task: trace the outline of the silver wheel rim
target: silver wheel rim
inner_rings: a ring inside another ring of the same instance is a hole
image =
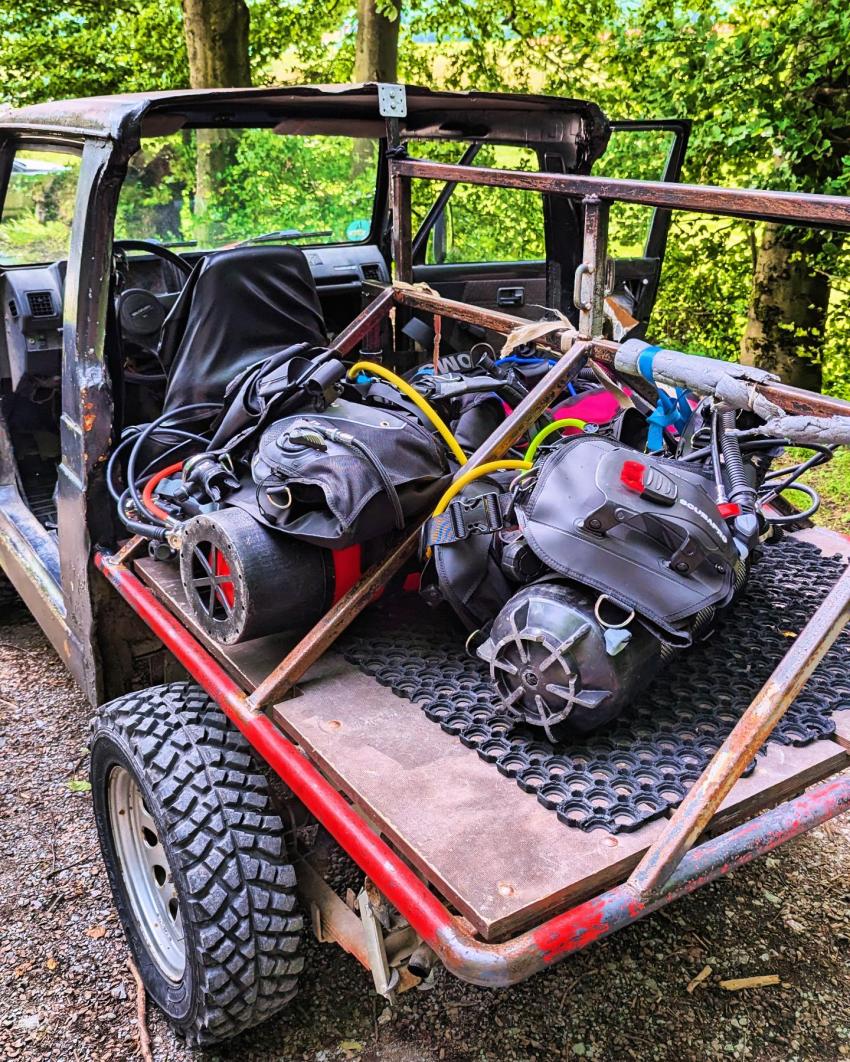
[[[115,766],[109,775],[108,788],[110,821],[123,879],[136,922],[150,954],[164,976],[172,982],[180,982],[185,969],[186,955],[182,918],[172,874],[157,826],[144,802],[141,791],[129,771],[123,767]]]

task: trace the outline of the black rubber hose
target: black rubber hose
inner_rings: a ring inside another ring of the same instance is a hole
[[[733,411],[725,410],[719,414],[719,441],[723,456],[729,500],[738,504],[742,512],[750,513],[755,512],[757,493],[755,489],[750,483],[745,470],[739,440],[732,432],[735,428],[735,415]]]
[[[808,471],[831,460],[837,447],[818,444],[809,444],[806,448],[815,451],[811,457],[797,465],[771,471],[766,474],[764,481],[765,495],[762,499],[762,503],[771,501],[785,490],[791,488],[799,477]]]
[[[147,538],[151,538],[161,541],[166,541],[166,528],[132,519],[125,514],[125,506],[130,497],[129,488],[121,496],[118,503],[118,515],[125,528],[132,533]]]
[[[114,484],[114,474],[118,459],[123,452],[131,443],[135,441],[135,435],[128,435],[120,441],[111,454],[107,465],[106,474],[106,481],[109,492],[116,504],[120,505],[122,495],[118,491]]]
[[[221,408],[221,403],[198,403],[177,408],[162,415],[142,428],[130,453],[127,468],[128,489],[139,513],[147,516],[152,524],[164,525],[164,522],[146,510],[139,493],[135,478],[135,463],[146,440],[152,436],[158,428],[169,430],[186,424],[186,420],[197,420],[202,416],[201,411],[205,411],[207,415]],[[174,425],[166,423],[180,417]],[[187,418],[185,415],[190,413],[195,415]]]
[[[780,447],[793,445],[790,440],[781,438],[767,438],[765,439],[749,439],[739,443],[742,453],[774,449]],[[684,463],[702,461],[712,453],[711,446],[705,446],[677,458]]]
[[[190,442],[197,442],[205,448],[209,444],[209,440],[193,433],[174,428],[169,428],[152,433],[151,439],[163,443],[170,441],[164,436],[178,437],[182,440],[152,460],[140,474],[141,481],[152,471],[154,465],[167,463],[167,459]],[[138,432],[133,433],[122,438],[111,454],[107,466],[106,479],[109,492],[116,504],[120,501],[121,494],[115,484],[115,472],[118,459],[127,447],[136,441]]]
[[[789,487],[785,488],[805,494],[810,500],[810,505],[804,510],[778,516],[764,515],[769,524],[776,526],[790,525],[810,519],[820,508],[821,498],[817,491],[809,485],[801,483],[796,483]]]
[[[122,513],[121,518],[124,527],[133,534],[160,541],[165,541],[166,537],[166,528],[139,522],[126,517]]]
[[[710,449],[712,464],[712,470],[717,490],[717,503],[728,501],[720,457],[720,445],[719,440],[721,429],[719,415],[716,410],[712,416],[710,440]]]
[[[353,448],[357,450],[371,463],[381,480],[388,498],[393,509],[396,525],[399,530],[403,529],[405,525],[405,520],[403,511],[397,491],[388,473],[382,463],[367,445],[353,437],[345,441]]]

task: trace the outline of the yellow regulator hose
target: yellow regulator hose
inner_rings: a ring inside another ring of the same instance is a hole
[[[476,479],[497,471],[514,469],[521,470],[528,470],[532,468],[531,462],[517,459],[504,459],[488,462],[460,474],[456,480],[452,482],[441,497],[432,515],[439,516],[444,512],[453,499],[463,488]],[[430,558],[432,547],[428,546],[425,553],[426,558]]]
[[[467,458],[450,429],[430,404],[406,381],[390,370],[376,363],[368,361],[358,361],[348,370],[347,377],[352,378],[362,371],[381,378],[390,383],[412,401],[430,421],[441,436],[449,449],[460,465],[466,464]]]
[[[523,470],[530,470],[532,466],[530,461],[515,459],[505,459],[485,463],[460,475],[450,485],[440,499],[433,513],[434,516],[441,515],[446,509],[455,496],[468,484],[478,478],[497,471],[514,469]]]

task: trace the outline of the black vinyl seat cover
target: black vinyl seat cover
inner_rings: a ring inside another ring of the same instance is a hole
[[[221,401],[228,383],[250,366],[261,361],[282,348],[302,342],[315,346],[327,346],[327,335],[315,284],[305,255],[298,247],[276,246],[238,247],[208,255],[195,266],[164,324],[158,354],[167,378],[164,412],[192,403]]]

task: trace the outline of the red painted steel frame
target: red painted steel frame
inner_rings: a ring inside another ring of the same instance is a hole
[[[659,894],[643,901],[623,883],[502,944],[487,944],[475,939],[389,846],[362,821],[353,808],[265,715],[250,710],[245,693],[181,623],[154,596],[128,568],[110,556],[98,552],[94,563],[135,611],[217,703],[252,745],[323,825],[435,952],[449,971],[464,980],[484,986],[506,986],[525,979],[657,909],[792,839],[850,808],[850,778],[838,777],[690,851]]]

